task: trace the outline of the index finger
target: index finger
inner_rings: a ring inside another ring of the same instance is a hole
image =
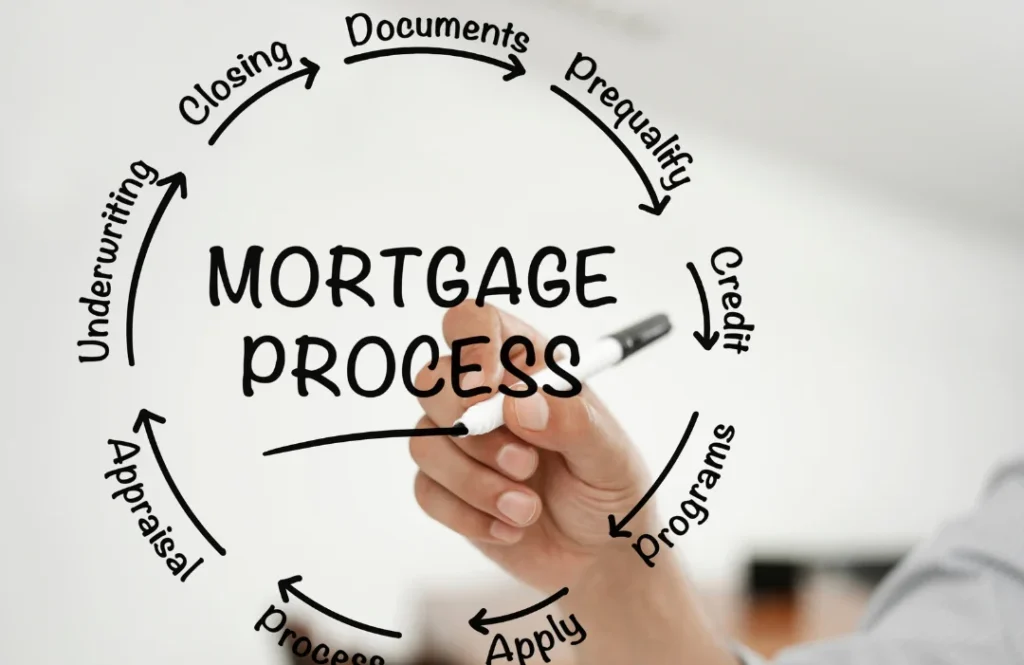
[[[538,355],[543,356],[543,349],[547,343],[546,339],[532,327],[513,316],[491,305],[477,306],[473,301],[466,301],[446,312],[442,325],[444,337],[454,354],[457,345],[461,346],[459,364],[463,366],[480,365],[480,371],[465,374],[459,384],[466,390],[482,386],[491,387],[492,393],[474,396],[464,400],[466,405],[487,399],[504,379],[505,371],[500,359],[500,350],[505,341],[512,337],[519,336],[529,340]],[[520,355],[524,350],[520,347],[512,356]]]

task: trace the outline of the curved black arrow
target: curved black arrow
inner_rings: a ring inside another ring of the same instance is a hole
[[[402,47],[363,52],[345,58],[344,63],[349,64],[380,58],[401,55],[423,54],[440,55],[463,58],[485,63],[506,70],[503,80],[509,81],[525,74],[526,70],[519,58],[514,54],[508,54],[508,62],[476,53],[454,49],[435,47]]]
[[[126,320],[126,347],[129,366],[135,366],[133,330],[134,315],[137,292],[144,262],[157,228],[171,201],[180,190],[181,199],[187,199],[186,177],[183,173],[178,172],[155,182],[157,186],[168,186],[157,208],[144,236],[136,261],[128,296]]]
[[[154,422],[162,424],[166,422],[164,418],[145,409],[141,409],[133,428],[134,433],[138,433],[141,428],[145,428],[146,434],[158,465],[172,493],[192,523],[214,549],[222,556],[226,556],[226,551],[214,538],[199,520],[184,498],[170,474],[162,455],[158,447],[152,424]]]
[[[469,625],[478,632],[484,635],[490,633],[486,626],[495,624],[502,623],[524,617],[553,603],[568,594],[568,588],[563,588],[548,598],[534,605],[522,610],[506,615],[495,617],[485,618],[487,610],[483,608],[472,618],[469,621]]]
[[[658,194],[649,178],[639,162],[613,130],[608,127],[594,114],[580,102],[556,85],[552,85],[551,90],[573,106],[601,129],[604,133],[619,149],[625,155],[645,186],[651,205],[639,204],[639,209],[659,217],[672,198],[667,195],[659,200]]]
[[[691,274],[699,295],[701,301],[703,321],[703,332],[695,331],[693,334],[695,338],[705,350],[711,351],[720,336],[718,332],[711,333],[710,326],[710,321],[709,306],[705,290],[702,281],[696,268],[692,262],[686,265]]]
[[[209,145],[213,146],[231,123],[244,111],[259,99],[274,90],[294,80],[306,77],[305,86],[307,90],[311,88],[316,77],[320,70],[320,66],[303,56],[299,61],[304,67],[264,87],[236,108],[220,125],[208,141]]]
[[[292,577],[280,580],[278,586],[283,602],[289,602],[289,592],[298,599],[313,609],[330,618],[363,631],[386,637],[400,639],[402,633],[379,628],[353,620],[334,612],[314,601],[293,586],[303,578],[299,575]]]
[[[665,467],[648,491],[637,504],[618,524],[614,515],[609,515],[609,535],[613,538],[630,538],[633,534],[623,528],[645,505],[652,497],[668,475],[684,448],[694,428],[698,418],[698,412],[694,412],[680,441]]]

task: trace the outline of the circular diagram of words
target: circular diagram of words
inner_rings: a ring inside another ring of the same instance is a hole
[[[259,332],[231,334],[229,375],[194,378],[233,387],[225,398],[235,405],[273,392],[274,398],[321,399],[346,395],[375,400],[399,393],[425,399],[449,387],[465,399],[491,394],[457,420],[432,429],[383,422],[375,429],[325,432],[318,437],[279,441],[275,432],[250,453],[254,464],[271,465],[350,442],[435,436],[479,436],[502,426],[500,400],[528,397],[540,391],[557,399],[579,395],[585,380],[662,338],[672,325],[657,312],[585,341],[562,333],[542,342],[517,334],[500,344],[500,364],[516,380],[495,390],[466,380],[481,369],[476,351],[493,340],[484,335],[447,340],[450,352],[429,333],[400,341],[372,331],[375,311],[525,303],[543,309],[595,310],[613,305],[615,245],[597,242],[571,248],[542,242],[524,256],[500,245],[483,254],[451,241],[432,246],[397,241],[385,248],[291,244],[276,248],[262,239],[244,240],[244,229],[207,243],[205,255],[178,258],[189,270],[201,270],[206,290],[188,295],[207,311],[244,316],[269,307],[290,313],[358,306],[361,333],[352,344],[325,334]],[[528,27],[501,20],[437,14],[380,17],[368,11],[349,12],[335,28],[348,55],[331,62],[290,41],[270,41],[256,48],[224,47],[224,59],[187,76],[196,83],[167,93],[168,114],[195,142],[178,148],[207,163],[266,107],[315,104],[317,86],[340,84],[355,70],[384,79],[406,63],[443,69],[476,68],[489,73],[514,97],[523,86],[542,90],[564,114],[557,120],[584,132],[625,178],[620,187],[636,198],[621,216],[636,227],[687,223],[673,212],[699,175],[700,156],[691,154],[686,135],[602,66],[600,54],[570,50],[557,75],[535,74],[530,65],[531,38]],[[168,225],[187,224],[198,191],[219,186],[205,167],[201,179],[184,166],[140,158],[113,166],[109,191],[100,192],[95,257],[79,288],[85,324],[74,332],[78,363],[86,368],[118,366],[124,393],[162,380],[168,362],[143,305],[158,283],[175,277],[161,272],[169,263],[155,260]],[[156,574],[181,586],[214,585],[233,559],[259,555],[237,547],[218,528],[223,518],[205,507],[202,490],[183,480],[178,451],[188,430],[175,427],[181,404],[146,403],[127,406],[99,452],[106,470],[97,481],[124,528],[145,543],[146,556]],[[687,534],[705,523],[738,434],[731,421],[684,409],[678,438],[666,444],[663,461],[643,499],[629,513],[608,515],[608,538],[629,551],[641,571],[659,566]],[[409,628],[376,625],[360,612],[358,596],[334,600],[300,570],[284,569],[270,578],[250,580],[273,599],[244,618],[254,637],[298,658],[321,664],[385,665],[391,654],[362,652],[356,645],[322,641],[293,619],[297,607],[375,637],[401,641]],[[694,352],[722,362],[748,354],[757,344],[756,324],[745,310],[745,256],[738,246],[722,246],[679,263],[687,281],[674,290],[698,322],[680,333]],[[479,662],[546,663],[588,639],[587,617],[576,612],[561,616],[555,607],[573,591],[568,582],[540,601],[525,607],[483,608],[461,619],[459,629],[486,636]],[[693,475],[683,496],[661,496],[669,510],[659,530],[640,530],[632,521],[674,472]],[[448,352],[452,358],[443,375],[429,386],[416,379],[424,363],[434,369]],[[684,471],[675,464],[686,447],[699,448],[700,468]],[[529,192],[529,173],[508,187],[514,192]],[[379,369],[370,379],[359,367],[370,357]],[[336,160],[356,159],[342,151]]]

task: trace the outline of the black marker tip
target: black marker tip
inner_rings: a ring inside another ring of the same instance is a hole
[[[672,328],[671,323],[665,313],[658,313],[608,336],[617,341],[622,346],[623,352],[622,359],[623,359],[668,334]]]

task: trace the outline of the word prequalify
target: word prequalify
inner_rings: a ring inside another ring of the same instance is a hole
[[[545,629],[533,632],[531,637],[515,638],[510,642],[501,633],[497,633],[493,639],[487,656],[486,665],[493,665],[497,663],[518,661],[518,665],[524,665],[533,658],[538,657],[546,664],[552,660],[548,653],[558,645],[566,643],[570,646],[578,645],[586,639],[587,632],[572,613],[568,618],[571,625],[564,620],[555,621],[553,615],[547,614],[547,620],[550,630]]]
[[[485,267],[474,300],[478,307],[497,296],[507,297],[514,306],[519,303],[524,290],[539,307],[557,307],[573,296],[582,307],[592,308],[615,303],[617,298],[608,295],[592,297],[587,286],[607,281],[606,275],[592,271],[588,262],[598,255],[615,253],[611,246],[588,248],[576,252],[573,278],[542,279],[540,271],[552,269],[560,275],[567,273],[570,261],[564,250],[549,246],[535,252],[524,281],[508,248],[496,249]],[[570,365],[579,365],[579,346],[571,337],[554,335],[543,351],[534,348],[529,338],[516,336],[504,341],[499,355],[504,368],[523,382],[525,388],[498,387],[502,393],[515,397],[528,397],[540,389],[557,397],[570,397],[582,391],[582,384],[564,368],[556,352],[566,346]],[[269,272],[269,289],[276,304],[294,309],[311,303],[321,287],[321,269],[312,251],[295,245],[278,253]],[[374,335],[359,340],[352,348],[347,361],[347,381],[352,391],[364,397],[380,397],[394,384],[399,360],[388,341]],[[238,305],[248,295],[252,307],[261,309],[262,260],[264,247],[249,246],[240,267],[232,273],[223,247],[211,247],[209,300],[214,307],[221,306],[222,291],[230,301]],[[330,250],[330,275],[323,283],[328,287],[334,307],[376,307],[378,300],[360,285],[370,274],[373,265],[368,253],[354,247],[337,246]],[[342,392],[335,381],[325,376],[338,362],[337,348],[325,339],[305,334],[296,340],[297,356],[291,375],[296,378],[298,394],[308,396],[311,381],[339,397]],[[283,377],[286,359],[285,345],[273,334],[245,338],[243,346],[243,394],[253,397],[255,384],[270,384]],[[463,251],[449,245],[434,252],[427,265],[425,292],[433,303],[441,308],[453,308],[470,298],[470,285],[465,279],[440,279],[441,267],[462,274],[467,264]],[[426,346],[431,354],[430,368],[436,368],[441,352],[435,338],[425,334],[409,343],[402,360],[402,379],[407,391],[422,398],[439,393],[446,383],[441,378],[431,387],[416,387],[412,360],[419,347]],[[392,272],[391,305],[405,307],[407,265],[424,256],[422,250],[414,247],[387,248],[379,252]],[[452,387],[462,398],[493,392],[487,385],[463,390],[459,380],[460,375],[481,370],[481,365],[461,362],[470,346],[490,343],[489,337],[483,336],[452,340]],[[386,370],[382,384],[372,387],[361,386],[356,379],[356,366],[361,353],[374,346],[385,356]],[[546,366],[571,385],[565,391],[549,385],[538,386],[532,377],[511,361],[524,352],[528,366],[534,365],[542,354]],[[281,284],[282,271],[294,263],[304,275],[305,288],[300,293],[284,294]],[[264,349],[273,354],[270,371],[257,371],[257,354]],[[326,359],[310,367],[310,352],[313,348],[327,355]],[[353,276],[350,266],[353,261],[358,264]]]
[[[686,167],[694,161],[691,154],[683,150],[678,134],[665,138],[667,132],[655,125],[633,100],[625,97],[620,90],[603,77],[597,76],[598,64],[593,58],[578,53],[564,74],[565,81],[586,83],[586,93],[598,97],[602,105],[610,109],[615,118],[612,127],[618,134],[634,134],[657,160],[660,168],[668,173],[659,179],[663,190],[670,191],[690,181]]]
[[[108,329],[115,267],[124,233],[142,189],[148,185],[154,185],[159,179],[159,173],[144,162],[138,161],[130,166],[131,176],[124,179],[116,190],[109,193],[109,200],[100,216],[105,222],[96,261],[91,277],[90,294],[79,299],[79,303],[85,305],[90,317],[86,336],[77,342],[78,347],[84,347],[83,352],[79,357],[80,363],[105,361],[109,354],[109,346],[105,339],[109,334]]]
[[[704,524],[709,517],[709,511],[706,505],[709,491],[719,482],[726,457],[735,434],[734,426],[718,425],[714,430],[716,441],[711,443],[704,461],[705,467],[698,472],[697,481],[691,486],[688,497],[679,506],[680,514],[674,515],[669,519],[667,527],[662,529],[656,536],[645,533],[638,536],[632,548],[649,568],[655,567],[654,559],[660,553],[662,543],[670,548],[676,546],[674,541],[688,533],[692,527]]]

